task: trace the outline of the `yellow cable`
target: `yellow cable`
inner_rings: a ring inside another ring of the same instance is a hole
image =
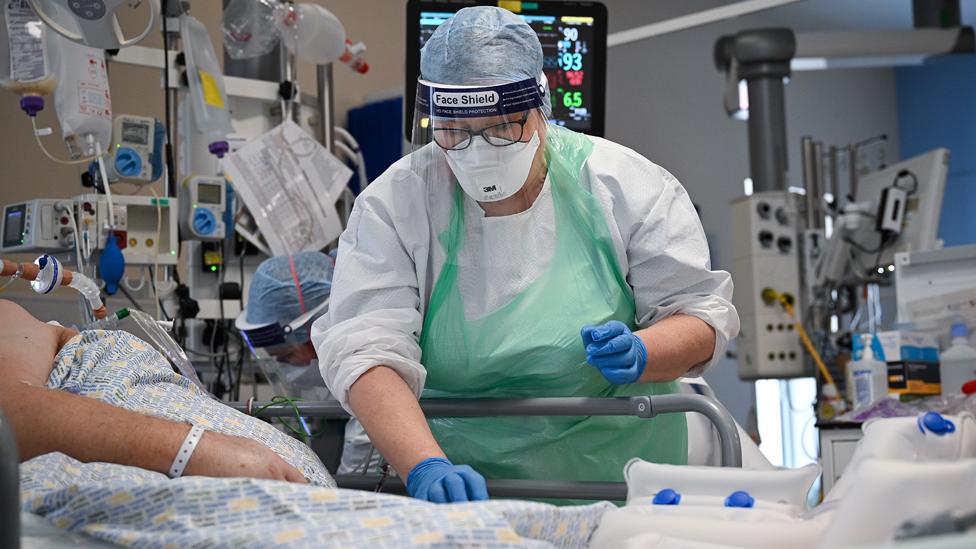
[[[808,352],[813,358],[824,379],[827,384],[835,385],[834,379],[827,368],[822,358],[812,342],[806,330],[796,317],[794,309],[788,298],[783,294],[770,289],[763,290],[764,298],[767,296],[767,292],[771,293],[773,298],[782,306],[788,315],[793,320],[795,328],[800,337],[801,341]]]

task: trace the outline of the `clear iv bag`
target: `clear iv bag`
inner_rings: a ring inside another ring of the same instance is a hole
[[[346,34],[343,26],[336,16],[320,5],[308,3],[284,4],[278,6],[275,15],[281,39],[289,50],[300,59],[313,64],[326,64],[337,60],[346,52]]]
[[[245,59],[258,57],[270,53],[280,41],[275,25],[275,6],[279,3],[274,0],[232,0],[224,10],[222,18],[222,31],[224,39],[224,46],[227,53],[232,59]]]
[[[187,69],[191,110],[197,131],[204,134],[211,152],[221,158],[227,150],[227,135],[232,132],[232,128],[220,64],[213,47],[206,27],[198,20],[185,14],[181,19],[181,34]]]
[[[111,99],[104,50],[78,44],[54,32],[47,32],[47,42],[58,84],[54,94],[56,112],[62,131],[62,136],[71,158],[90,157],[96,154],[95,141],[101,144],[101,151],[107,151],[110,147],[113,117]]]
[[[0,86],[16,94],[48,95],[54,91],[56,84],[56,79],[53,73],[45,39],[47,31],[43,24],[34,12],[29,3],[15,2],[4,2],[0,13]]]

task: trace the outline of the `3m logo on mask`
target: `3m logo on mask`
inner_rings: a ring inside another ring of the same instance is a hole
[[[499,100],[499,94],[494,91],[472,92],[463,92],[457,93],[437,91],[433,95],[433,101],[436,106],[443,107],[467,107],[496,105]]]
[[[488,193],[495,192],[498,190],[496,185],[490,185],[492,186],[488,186],[482,187],[482,191],[487,194]]]

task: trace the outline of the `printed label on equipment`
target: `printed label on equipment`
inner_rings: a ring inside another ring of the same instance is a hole
[[[24,82],[30,82],[44,79],[47,75],[47,60],[44,45],[44,29],[42,23],[34,12],[29,2],[25,1],[6,1],[5,16],[10,48],[10,80]]]
[[[85,114],[89,114],[106,118],[111,118],[111,105],[110,98],[107,91],[98,86],[93,85],[87,82],[80,82],[78,91],[79,111]]]

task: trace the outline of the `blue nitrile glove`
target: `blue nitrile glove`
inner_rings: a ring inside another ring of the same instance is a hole
[[[431,457],[420,462],[412,468],[406,479],[407,491],[412,497],[437,503],[444,503],[488,500],[488,494],[484,477],[467,465],[455,466],[448,459],[437,457]]]
[[[586,350],[588,363],[596,367],[607,380],[616,385],[635,383],[641,376],[646,366],[647,352],[645,345],[639,337],[633,334],[625,324],[616,320],[612,320],[600,326],[584,326],[580,333]]]

